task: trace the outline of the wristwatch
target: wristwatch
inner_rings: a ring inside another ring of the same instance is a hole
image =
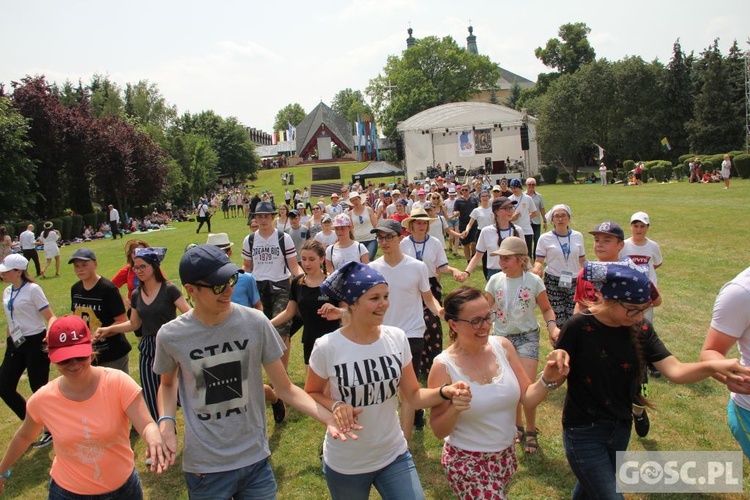
[[[549,382],[545,380],[543,376],[543,372],[539,372],[539,379],[544,388],[548,390],[553,390],[559,387],[559,382],[557,381]]]

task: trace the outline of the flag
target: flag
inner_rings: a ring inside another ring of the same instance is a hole
[[[277,143],[277,136],[275,132],[271,133],[272,145],[276,145]]]
[[[292,141],[296,139],[296,127],[294,127],[289,121],[288,124],[288,140]]]
[[[664,148],[665,152],[670,151],[672,149],[668,141],[667,137],[664,137],[661,141],[662,147]]]
[[[603,148],[599,145],[595,143],[594,142],[595,147],[596,145],[598,149],[599,160],[601,160],[604,158],[605,154],[605,149]]]

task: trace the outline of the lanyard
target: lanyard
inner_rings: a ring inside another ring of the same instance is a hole
[[[524,284],[526,272],[522,272],[521,283],[517,289],[514,297],[512,303],[510,303],[509,290],[509,278],[505,275],[504,290],[504,299],[506,307],[507,312],[507,316],[510,317],[511,312],[515,309],[517,303]]]
[[[556,237],[561,248],[566,264],[567,265],[571,252],[571,233],[570,230],[566,236],[568,241],[565,243],[562,242],[559,235],[553,230],[553,233]]]
[[[20,292],[27,282],[25,280],[18,289],[14,290],[16,291],[15,297],[13,294],[14,289],[12,285],[11,286],[11,290],[10,297],[8,303],[8,309],[10,313],[11,319],[12,321],[13,317],[14,305],[14,301],[17,299]]]
[[[417,245],[418,241],[417,243],[410,234],[409,238],[413,245],[416,257],[417,260],[422,261],[423,259],[423,255],[426,243],[430,236],[428,234],[424,241],[418,243],[421,244],[421,250],[418,250]]]

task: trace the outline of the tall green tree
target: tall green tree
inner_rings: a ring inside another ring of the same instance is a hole
[[[694,107],[694,118],[685,125],[688,132],[691,151],[701,153],[730,151],[738,147],[737,141],[738,135],[735,125],[731,119],[734,115],[731,99],[731,89],[727,74],[726,64],[718,46],[718,39],[714,41],[706,50],[701,53],[701,57],[697,62],[698,87]]]
[[[518,102],[520,98],[522,88],[520,86],[517,82],[514,82],[510,90],[510,93],[505,103],[509,107],[515,109]]]
[[[729,99],[731,103],[732,115],[727,119],[734,133],[730,133],[730,142],[735,145],[733,149],[741,150],[747,145],[746,116],[745,60],[745,56],[735,39],[725,59],[725,66],[726,76],[729,86]]]
[[[673,45],[673,54],[662,75],[660,86],[663,101],[656,109],[655,120],[661,131],[668,140],[672,150],[665,155],[675,163],[680,156],[689,152],[688,134],[685,128],[686,123],[693,118],[694,105],[692,76],[693,54],[685,55],[681,47],[680,41],[678,38]]]
[[[166,139],[166,148],[172,160],[170,164],[168,177],[169,181],[166,197],[180,203],[191,202],[207,193],[219,177],[218,163],[219,157],[213,148],[211,139],[207,136],[195,133],[185,133],[176,126],[169,129]]]
[[[13,107],[9,98],[0,96],[0,166],[0,184],[3,194],[0,198],[0,213],[9,220],[15,218],[27,217],[35,201],[36,184],[35,179],[36,167],[33,162],[28,156],[28,151],[32,145],[28,139],[27,132],[29,128],[28,121]]]
[[[537,114],[539,103],[534,102],[537,98],[545,94],[550,85],[563,74],[572,74],[585,65],[595,61],[595,52],[588,39],[591,29],[583,22],[563,24],[558,30],[558,38],[549,39],[544,48],[538,46],[533,53],[546,66],[556,70],[556,72],[538,74],[537,83],[534,87],[522,91],[518,101],[517,107],[525,107],[533,114]]]
[[[280,130],[287,130],[289,125],[290,124],[295,127],[305,118],[307,114],[302,106],[298,103],[293,103],[286,106],[277,112],[274,123],[274,132],[278,132]]]
[[[95,74],[92,78],[87,88],[90,95],[90,99],[92,116],[96,118],[107,116],[122,116],[124,113],[124,103],[122,97],[122,89],[115,83],[111,81],[108,75],[103,75]]]
[[[397,123],[421,111],[441,104],[465,101],[483,90],[494,86],[500,75],[499,66],[484,55],[473,54],[461,47],[450,37],[427,37],[416,41],[415,45],[405,50],[401,56],[390,56],[381,74],[370,80],[366,93],[371,98],[379,121],[383,126],[385,135],[392,135]]]
[[[331,103],[331,109],[342,116],[346,118],[351,125],[353,134],[356,133],[355,123],[358,116],[373,114],[372,108],[365,102],[364,96],[360,90],[353,90],[349,87],[338,92],[334,97]]]
[[[134,84],[127,83],[124,92],[124,106],[125,114],[130,117],[138,120],[139,123],[145,126],[155,127],[160,130],[165,130],[177,116],[176,107],[168,103],[161,93],[157,85],[146,80],[142,80]]]

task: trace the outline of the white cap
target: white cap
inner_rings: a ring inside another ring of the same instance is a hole
[[[6,256],[0,265],[0,272],[4,273],[13,270],[26,270],[28,266],[29,262],[27,259],[20,254],[13,254]]]
[[[643,223],[647,225],[650,225],[650,221],[649,216],[647,213],[640,211],[642,212],[637,212],[632,215],[630,221],[631,225],[634,222],[638,221]]]

